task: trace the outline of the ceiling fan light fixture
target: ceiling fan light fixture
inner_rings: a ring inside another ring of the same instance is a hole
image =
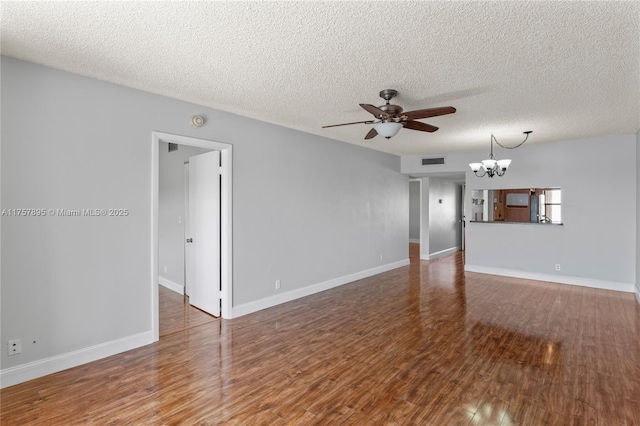
[[[369,104],[360,103],[359,106],[374,116],[374,120],[369,120],[322,126],[322,128],[328,128],[356,124],[374,124],[372,129],[365,135],[365,140],[371,139],[379,135],[387,139],[396,135],[401,128],[417,131],[426,132],[434,132],[438,130],[438,127],[418,121],[420,119],[445,115],[455,113],[456,109],[450,106],[408,111],[404,111],[402,107],[389,103],[398,93],[395,89],[385,89],[378,94],[387,102],[379,107]]]
[[[391,122],[380,122],[382,123],[377,123],[373,125],[378,134],[383,137],[388,139],[396,135],[403,126],[401,123]]]

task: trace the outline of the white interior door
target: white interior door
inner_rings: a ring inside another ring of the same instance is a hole
[[[202,310],[215,316],[220,316],[220,302],[221,298],[220,283],[220,151],[212,151],[189,158],[189,217],[187,238],[188,262],[185,266],[191,270],[187,272],[190,304]]]

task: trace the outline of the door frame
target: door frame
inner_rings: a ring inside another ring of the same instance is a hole
[[[461,224],[461,250],[465,252],[466,242],[466,179],[461,186],[461,219],[462,217]]]
[[[183,238],[184,260],[184,295],[189,296],[189,286],[187,285],[190,280],[186,278],[191,278],[190,272],[188,275],[188,272],[191,264],[186,261],[188,260],[187,251],[188,249],[186,241],[187,235],[187,230],[190,230],[189,215],[189,162],[185,162],[183,168],[184,166],[184,209]]]
[[[159,253],[158,232],[159,164],[159,148],[160,142],[168,142],[214,150],[219,150],[221,154],[221,175],[222,179],[221,192],[221,291],[221,317],[228,319],[233,318],[232,307],[232,145],[225,143],[185,136],[153,131],[151,141],[151,216],[150,220],[151,232],[151,251],[150,255],[151,277],[151,321],[154,341],[159,341],[159,317],[158,262]]]

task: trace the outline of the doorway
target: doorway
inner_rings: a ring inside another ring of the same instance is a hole
[[[419,204],[420,210],[416,210],[416,215],[419,215],[419,255],[421,260],[432,260],[455,252],[463,249],[464,227],[464,188],[466,184],[465,172],[449,172],[435,174],[418,178],[410,178],[410,185],[415,185],[416,190],[410,187],[410,198],[419,199],[413,193],[419,194],[420,198]],[[412,216],[410,211],[410,228]],[[412,235],[417,235],[414,231]],[[410,239],[412,234],[410,230]]]
[[[420,179],[409,179],[409,242],[420,244],[421,220],[421,204],[422,196],[421,198],[422,180]]]
[[[159,151],[160,143],[163,142],[202,148],[213,151],[218,151],[220,156],[220,303],[220,313],[222,318],[232,318],[232,237],[231,233],[232,225],[231,211],[232,201],[232,146],[225,143],[159,132],[152,132],[152,174],[151,217],[152,242],[151,259],[151,290],[152,298],[151,303],[152,327],[155,342],[159,339],[159,292],[158,288],[159,276],[158,262],[159,254]]]
[[[421,204],[422,197],[421,193],[422,189],[422,180],[411,178],[409,180],[409,256],[410,262],[419,262],[420,258],[421,219],[421,213],[422,209]]]

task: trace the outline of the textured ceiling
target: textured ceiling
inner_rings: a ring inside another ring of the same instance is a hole
[[[436,154],[488,149],[491,132],[504,144],[519,142],[523,130],[535,131],[527,144],[637,132],[640,127],[640,2],[523,1],[513,2],[58,2],[1,2],[1,52],[8,56],[270,122],[395,154]],[[388,87],[400,91],[394,102],[409,110],[452,105],[458,109],[456,114],[421,120],[441,128],[433,134],[404,129],[392,139],[362,140],[370,126],[365,124],[325,129],[320,126],[372,118],[358,103],[383,104],[377,92]]]

